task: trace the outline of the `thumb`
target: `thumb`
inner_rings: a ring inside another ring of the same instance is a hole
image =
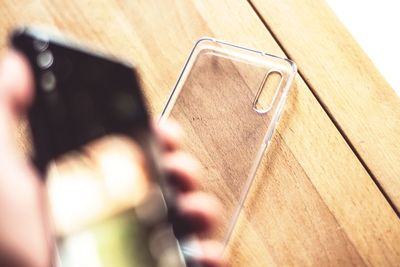
[[[28,106],[32,98],[33,80],[29,66],[24,58],[13,50],[6,53],[0,63],[0,209],[1,213],[0,226],[0,266],[49,266],[50,256],[50,247],[49,240],[50,232],[47,219],[47,212],[45,208],[44,187],[37,175],[20,152],[15,143],[15,131],[19,117]]]
[[[2,107],[7,109],[14,115],[25,110],[32,100],[33,94],[33,76],[27,60],[19,53],[13,50],[9,50],[4,55],[0,63],[0,102]]]
[[[6,162],[12,161],[14,157],[20,154],[16,144],[17,138],[16,130],[19,122],[19,118],[27,108],[32,100],[33,94],[33,77],[27,61],[21,54],[13,50],[8,50],[3,56],[0,61],[0,147],[2,147],[3,153],[1,153],[0,158],[4,155],[7,160],[3,160],[3,164],[7,165]]]

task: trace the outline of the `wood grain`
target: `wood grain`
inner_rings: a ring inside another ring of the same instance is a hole
[[[272,144],[253,186],[227,251],[232,266],[272,266],[291,265],[322,266],[326,265],[343,266],[396,266],[400,260],[400,223],[395,214],[362,165],[302,79],[297,77],[294,89],[288,99],[288,105]],[[45,23],[67,32],[85,42],[137,63],[142,76],[143,84],[153,114],[159,113],[192,45],[196,39],[206,35],[283,56],[283,52],[246,1],[152,1],[76,1],[13,2],[5,1],[0,12],[0,20],[3,27],[0,33],[1,46],[5,44],[5,30],[18,23]],[[388,154],[394,152],[388,147]]]
[[[315,1],[309,0],[303,1],[287,0],[278,2],[269,0],[250,0],[254,5],[280,44],[292,59],[298,63],[300,73],[333,119],[348,139],[351,145],[368,167],[370,171],[399,211],[400,205],[400,147],[398,140],[400,135],[400,99],[381,75],[366,55],[324,1]]]

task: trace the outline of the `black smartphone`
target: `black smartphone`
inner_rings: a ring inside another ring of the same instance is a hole
[[[129,64],[111,57],[92,52],[60,37],[55,37],[41,29],[26,27],[15,30],[10,37],[11,45],[28,59],[35,79],[35,94],[33,102],[28,112],[28,116],[33,144],[32,161],[44,178],[49,162],[71,151],[78,151],[85,145],[97,139],[113,134],[123,135],[133,139],[140,145],[147,160],[149,172],[155,182],[151,194],[152,201],[142,201],[139,206],[132,207],[112,216],[103,216],[102,220],[95,221],[58,238],[58,253],[61,259],[61,266],[97,266],[101,267],[116,266],[124,267],[141,266],[199,266],[195,263],[186,260],[182,252],[182,245],[175,237],[164,206],[174,206],[174,196],[167,186],[157,159],[158,150],[157,143],[152,133],[149,118],[135,68]],[[156,210],[158,215],[142,212],[138,210]]]

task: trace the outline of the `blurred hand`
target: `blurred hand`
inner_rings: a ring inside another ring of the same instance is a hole
[[[46,197],[46,187],[29,161],[18,148],[15,138],[16,127],[20,117],[24,115],[32,100],[33,94],[33,78],[28,65],[24,58],[14,51],[9,51],[4,55],[0,65],[0,214],[0,266],[33,267],[47,267],[51,265],[52,247],[51,224]],[[218,203],[212,198],[199,190],[197,181],[198,167],[197,162],[179,149],[180,130],[177,125],[169,123],[154,128],[164,148],[164,159],[165,165],[168,170],[171,184],[178,189],[179,194],[178,199],[179,216],[177,222],[179,234],[195,234],[208,231],[215,225],[218,211]],[[202,241],[203,254],[199,260],[206,266],[223,266],[220,256],[221,246],[213,241]],[[140,164],[141,156],[140,152],[136,151],[132,164]]]

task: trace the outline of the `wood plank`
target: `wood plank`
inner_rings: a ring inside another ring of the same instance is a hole
[[[298,63],[301,74],[336,123],[342,130],[352,146],[368,167],[373,176],[390,198],[399,213],[400,207],[400,145],[398,141],[400,135],[400,99],[381,75],[367,56],[324,1],[307,0],[303,1],[287,0],[278,2],[270,0],[250,0],[254,5],[280,44],[290,57]]]
[[[233,266],[324,265],[358,265],[395,266],[400,260],[400,223],[395,214],[354,154],[300,77],[288,100],[288,105],[270,149],[255,183],[228,249],[232,254],[230,260]],[[102,49],[117,54],[137,63],[142,74],[143,84],[154,114],[159,113],[191,47],[195,40],[204,35],[212,36],[279,55],[284,54],[246,1],[138,1],[134,3],[106,1],[76,1],[53,1],[26,3],[9,1],[4,3],[0,15],[2,25],[10,27],[16,23],[48,23]],[[5,38],[3,30],[0,40]]]
[[[246,216],[242,217],[237,228],[237,232],[232,241],[231,254],[235,255],[245,250],[251,257],[244,258],[240,257],[234,259],[235,266],[327,266],[331,265],[350,266],[363,266],[368,265],[362,258],[358,250],[357,245],[351,242],[331,211],[325,208],[325,202],[316,191],[313,185],[280,135],[277,135],[269,155],[265,160],[266,167],[255,182],[246,210]],[[283,170],[279,166],[285,163],[289,165]],[[247,227],[250,220],[253,227]],[[254,245],[248,247],[249,243]]]

